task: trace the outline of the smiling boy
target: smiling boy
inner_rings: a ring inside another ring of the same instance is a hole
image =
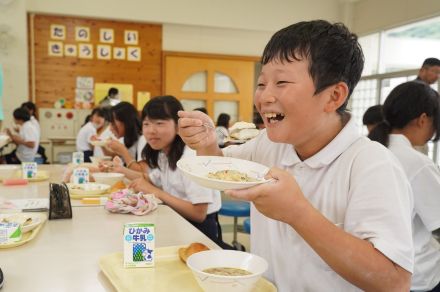
[[[187,145],[197,150],[198,155],[222,155],[251,160],[272,167],[266,177],[276,179],[273,183],[264,184],[243,190],[230,190],[225,193],[239,199],[252,201],[251,218],[252,229],[251,238],[252,252],[265,258],[269,263],[269,269],[265,276],[275,283],[280,291],[408,291],[413,265],[413,249],[411,235],[411,213],[412,203],[410,186],[398,162],[384,147],[360,135],[353,120],[345,108],[349,97],[360,78],[363,66],[363,54],[355,36],[343,25],[319,20],[294,24],[277,32],[267,44],[262,57],[262,67],[254,100],[256,108],[263,117],[266,128],[260,135],[246,144],[219,149],[216,143],[214,132],[204,127],[203,123],[213,123],[206,115],[194,112],[180,112],[179,133]]]

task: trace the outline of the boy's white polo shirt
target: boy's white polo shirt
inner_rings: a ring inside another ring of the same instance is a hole
[[[386,148],[379,144],[359,135],[352,118],[336,137],[318,153],[304,161],[300,160],[292,145],[270,142],[265,130],[257,137],[246,144],[224,148],[223,155],[250,160],[272,167],[281,168],[293,174],[307,199],[317,209],[329,220],[349,233],[359,238],[367,240],[386,256],[401,267],[411,272],[413,268],[413,248],[411,232],[411,220],[412,198],[409,183],[398,161]],[[290,225],[264,217],[252,204],[251,213],[251,246],[252,252],[265,258],[269,263],[269,269],[265,276],[276,284],[279,291],[357,291],[360,290],[345,280],[330,268],[295,231]],[[324,244],[327,238],[322,238]]]
[[[438,169],[430,158],[415,150],[411,145],[410,141],[403,135],[392,134],[389,139],[389,148],[400,161],[409,180],[413,191],[414,201],[413,228],[413,234],[415,254],[415,261],[411,289],[424,291],[431,290],[440,282],[440,244],[436,241],[432,235],[432,231],[440,228],[440,173]]]
[[[35,142],[35,146],[31,148],[21,144],[17,145],[16,154],[17,158],[22,162],[34,162],[35,156],[37,152],[39,146],[39,142],[40,138],[39,133],[31,121],[25,121],[20,128],[19,132],[19,136],[26,142]]]
[[[159,168],[154,168],[149,171],[149,177],[151,181],[155,186],[159,187],[164,191],[176,197],[192,203],[193,204],[208,203],[207,213],[208,215],[218,211],[221,207],[221,196],[219,191],[203,187],[194,182],[184,175],[182,171],[177,168],[173,171],[169,166],[168,159],[164,153],[160,151],[158,158],[158,162]],[[196,156],[196,152],[188,147],[186,145],[183,154],[181,158],[194,157]]]

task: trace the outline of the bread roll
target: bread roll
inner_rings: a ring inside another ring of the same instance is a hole
[[[209,250],[209,248],[203,244],[201,243],[196,243],[198,242],[190,244],[187,248],[180,248],[178,252],[179,252],[179,257],[185,264],[188,257],[195,253],[207,250]]]

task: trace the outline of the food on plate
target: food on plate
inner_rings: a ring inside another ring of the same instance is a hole
[[[184,248],[180,248],[178,251],[180,259],[185,263],[186,263],[187,258],[193,254],[199,252],[209,250],[209,248],[203,244],[201,243],[196,242],[191,244],[188,247]]]
[[[238,268],[224,267],[216,267],[212,268],[204,269],[203,272],[216,275],[227,276],[242,276],[251,275],[252,273],[246,270]]]
[[[255,137],[259,134],[259,130],[257,129],[255,124],[246,122],[236,122],[233,126],[229,128],[229,135],[232,140],[234,139],[239,140],[247,140],[251,139]]]
[[[32,224],[32,217],[22,214],[17,214],[13,215],[6,217],[0,219],[0,223],[17,223],[21,225],[22,226],[26,226]]]
[[[240,172],[236,170],[220,170],[222,171],[212,172],[208,173],[207,177],[209,178],[228,181],[241,182],[253,182],[258,181],[258,180],[249,176],[245,173]]]

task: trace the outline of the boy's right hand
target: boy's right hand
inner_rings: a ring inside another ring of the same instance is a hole
[[[215,126],[210,117],[202,112],[198,111],[179,111],[178,114],[179,118],[178,125],[178,132],[183,141],[191,148],[195,150],[208,149],[208,148],[217,147],[217,140],[215,132]]]

